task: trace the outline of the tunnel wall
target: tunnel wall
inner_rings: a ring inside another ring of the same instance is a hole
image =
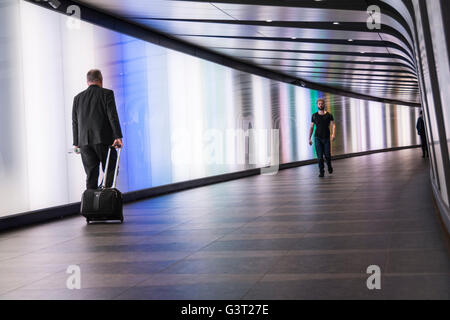
[[[416,57],[425,123],[427,128],[427,137],[430,154],[430,174],[436,200],[443,220],[450,233],[450,211],[449,207],[450,191],[450,162],[449,158],[450,144],[450,91],[450,62],[449,58],[450,38],[450,5],[448,0],[437,0],[431,1],[414,0],[405,2],[409,7],[414,23],[411,29],[414,33]]]
[[[83,22],[75,26],[67,17],[23,1],[11,1],[0,9],[1,58],[0,102],[2,113],[0,120],[0,131],[3,140],[0,146],[0,187],[1,203],[0,216],[4,216],[78,202],[84,187],[85,176],[79,156],[68,152],[72,142],[71,120],[73,96],[86,88],[85,77],[86,71],[94,67],[103,70],[105,87],[114,89],[125,145],[122,156],[118,184],[119,190],[126,192],[271,165],[278,159],[273,150],[279,150],[279,163],[287,163],[315,158],[314,148],[308,145],[308,132],[312,114],[317,111],[316,102],[317,98],[325,98],[329,111],[334,115],[337,127],[337,137],[331,149],[334,155],[414,145],[420,143],[414,129],[419,109],[410,107],[356,99],[299,87],[239,71]]]

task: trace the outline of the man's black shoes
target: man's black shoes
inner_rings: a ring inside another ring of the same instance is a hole
[[[323,171],[321,171],[318,177],[321,178],[323,178],[325,176],[325,172]],[[330,167],[328,169],[329,174],[332,174],[333,173],[333,169],[334,168]]]

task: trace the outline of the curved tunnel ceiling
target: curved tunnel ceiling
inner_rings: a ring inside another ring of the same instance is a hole
[[[410,103],[420,103],[418,80],[415,66],[414,39],[411,15],[402,0],[366,1],[362,0],[221,0],[212,2],[203,0],[192,1],[176,0],[83,0],[78,2],[187,42],[251,64],[311,82],[361,94]],[[370,17],[366,9],[373,3],[381,8],[381,29],[370,30],[367,25],[367,21]]]

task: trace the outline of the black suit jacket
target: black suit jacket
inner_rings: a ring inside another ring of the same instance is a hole
[[[418,135],[425,135],[425,127],[424,122],[422,117],[419,117],[417,122],[416,129],[417,129]]]
[[[74,98],[72,114],[73,138],[73,145],[77,146],[81,146],[99,144],[105,144],[112,145],[115,139],[122,138],[122,134],[118,116],[115,103],[114,91],[102,88],[96,85],[91,85],[89,88],[79,94]]]

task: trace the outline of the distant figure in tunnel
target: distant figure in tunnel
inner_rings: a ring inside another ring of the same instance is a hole
[[[74,97],[72,113],[73,137],[73,143],[74,147],[80,150],[83,165],[87,176],[86,183],[86,189],[98,189],[99,164],[102,164],[103,171],[105,170],[107,154],[110,146],[117,148],[122,148],[122,134],[115,103],[114,92],[103,88],[103,78],[100,70],[93,70],[87,72],[87,82],[88,88]],[[106,182],[106,187],[111,186],[114,174],[114,165],[108,166],[108,178]],[[111,151],[110,159],[111,163],[115,163],[117,156],[116,149]]]
[[[425,127],[423,117],[423,113],[424,112],[420,111],[420,115],[417,121],[417,125],[416,126],[419,137],[420,135],[422,150],[422,156],[423,158],[427,157],[428,158],[429,156],[427,142]]]
[[[327,112],[324,99],[317,99],[318,112],[312,115],[312,117],[309,135],[309,144],[312,145],[313,143],[311,139],[314,131],[314,126],[316,126],[315,137],[314,136],[315,147],[319,163],[319,167],[320,173],[319,177],[324,177],[325,170],[324,169],[324,160],[324,155],[327,163],[328,171],[331,175],[333,172],[333,168],[331,162],[331,141],[334,141],[335,137],[335,127],[334,118],[332,114]],[[331,139],[330,137],[330,124],[331,126],[332,130]]]

